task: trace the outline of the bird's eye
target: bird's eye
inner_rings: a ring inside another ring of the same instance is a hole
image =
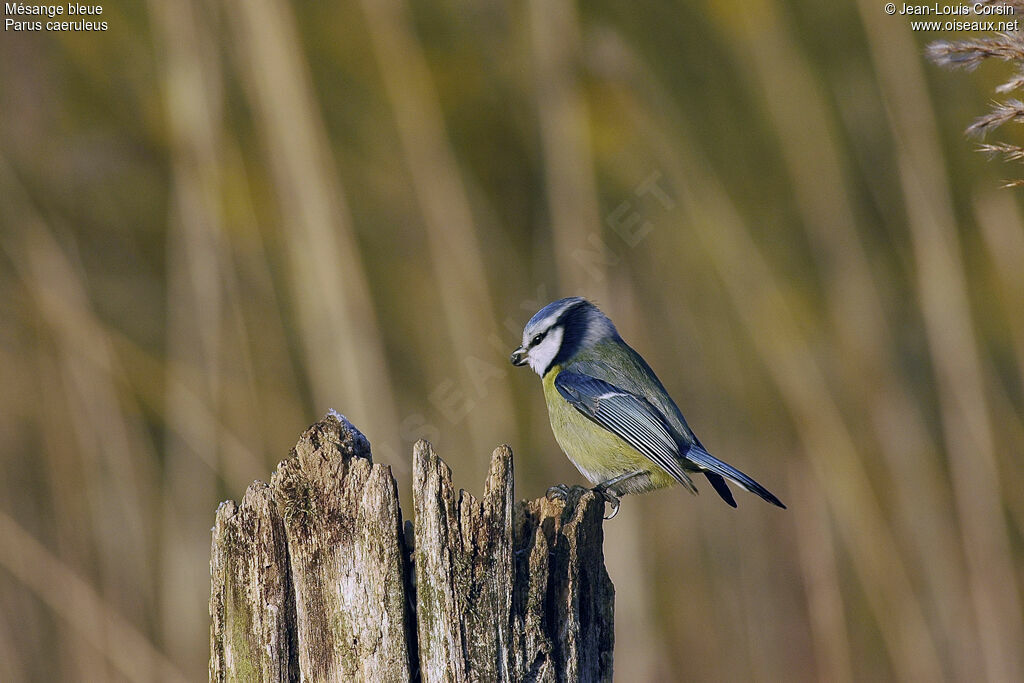
[[[534,346],[540,343],[544,338],[546,333],[542,332],[534,336],[531,342],[531,346]]]

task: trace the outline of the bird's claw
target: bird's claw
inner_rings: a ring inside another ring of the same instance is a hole
[[[557,484],[549,488],[546,493],[546,498],[550,501],[560,500],[564,502],[567,498],[570,490],[568,486],[564,484]]]
[[[611,505],[612,509],[610,514],[604,516],[604,520],[609,520],[615,517],[619,511],[620,503],[620,499],[607,490],[596,486],[593,491],[596,495],[607,503]]]

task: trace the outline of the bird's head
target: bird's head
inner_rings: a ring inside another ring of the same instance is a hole
[[[605,339],[616,338],[618,334],[612,322],[595,305],[580,297],[569,297],[550,303],[538,311],[525,326],[521,345],[512,354],[510,359],[513,365],[520,366],[527,364],[542,378],[553,365],[563,363],[572,358],[578,353]]]

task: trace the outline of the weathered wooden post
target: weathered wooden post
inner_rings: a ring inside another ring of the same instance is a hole
[[[333,413],[308,429],[269,482],[251,484],[240,505],[228,500],[219,507],[213,532],[212,556],[210,680],[279,681],[595,681],[612,679],[614,590],[603,564],[602,502],[584,489],[573,489],[566,501],[513,501],[512,452],[506,445],[494,450],[482,499],[452,488],[450,470],[426,442],[416,443],[413,456],[415,534],[410,524],[403,530],[396,483],[388,466],[372,463],[369,442],[350,423]]]

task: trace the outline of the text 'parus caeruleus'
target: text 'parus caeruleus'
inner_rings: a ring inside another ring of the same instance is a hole
[[[630,493],[641,493],[679,483],[694,493],[698,493],[690,473],[703,473],[717,493],[733,508],[736,504],[726,479],[783,509],[785,506],[779,499],[747,475],[710,455],[687,424],[682,414],[646,361],[622,340],[611,320],[590,302],[577,296],[552,302],[536,313],[525,326],[522,343],[509,358],[516,367],[528,364],[541,377],[552,430],[562,450],[612,507],[610,518],[617,514],[620,496]],[[551,488],[548,496],[567,494],[565,485]]]

